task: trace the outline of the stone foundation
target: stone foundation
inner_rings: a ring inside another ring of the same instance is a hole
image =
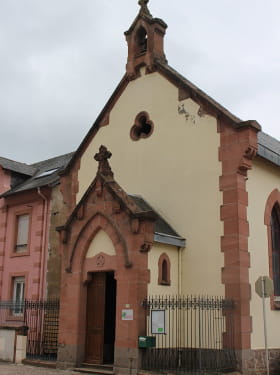
[[[138,370],[141,366],[141,354],[138,348],[115,348],[114,372],[117,375],[137,375],[138,371]]]
[[[239,365],[239,369],[243,375],[267,375],[266,368],[266,356],[264,348],[259,350],[245,350],[237,352],[237,358]],[[269,349],[269,361],[270,375],[280,375],[280,349]]]
[[[84,356],[83,351],[84,353],[84,346],[82,345],[79,346],[75,345],[60,345],[58,350],[57,367],[61,369],[66,369],[73,368],[77,366],[80,366],[83,361]]]

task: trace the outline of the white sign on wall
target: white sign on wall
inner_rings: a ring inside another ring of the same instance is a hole
[[[151,324],[152,334],[162,334],[166,333],[165,330],[165,311],[163,310],[152,310],[151,313]]]
[[[122,320],[133,320],[133,310],[131,309],[123,309],[122,312]]]

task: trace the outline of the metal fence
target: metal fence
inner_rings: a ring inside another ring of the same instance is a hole
[[[155,347],[146,348],[142,350],[142,368],[148,370],[160,370],[178,373],[203,373],[214,370],[214,372],[235,370],[236,366],[235,353],[233,349],[233,316],[234,302],[218,297],[172,296],[159,296],[157,297],[150,297],[142,303],[147,312],[147,336],[151,337],[155,337]]]
[[[25,326],[27,329],[27,359],[56,360],[57,356],[59,319],[59,299],[50,299],[46,300],[26,300],[19,303],[16,303],[12,301],[0,301],[0,326],[14,326],[12,327]]]

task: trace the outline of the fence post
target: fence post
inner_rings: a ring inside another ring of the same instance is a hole
[[[232,337],[234,330],[229,319],[229,317],[234,306],[233,302],[220,297],[192,296],[162,296],[154,297],[150,296],[142,303],[147,312],[147,335],[151,334],[150,330],[150,321],[154,310],[161,310],[166,312],[165,316],[168,321],[165,325],[166,329],[163,335],[159,333],[155,333],[157,346],[154,348],[146,348],[143,352],[143,369],[147,370],[182,371],[219,371],[223,370],[228,371],[233,371],[236,367],[236,362],[232,352],[232,347],[222,345],[224,335],[229,343],[232,341]],[[182,318],[185,324],[180,324]]]

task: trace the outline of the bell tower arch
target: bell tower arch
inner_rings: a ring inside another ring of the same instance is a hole
[[[147,5],[150,0],[139,0],[140,9],[139,13],[134,21],[128,31],[125,32],[126,39],[128,46],[128,55],[126,69],[128,76],[132,79],[137,77],[140,67],[146,66],[147,72],[152,72],[155,67],[156,61],[159,60],[164,63],[168,63],[167,62],[164,52],[164,37],[167,26],[163,20],[153,17],[150,12]]]

